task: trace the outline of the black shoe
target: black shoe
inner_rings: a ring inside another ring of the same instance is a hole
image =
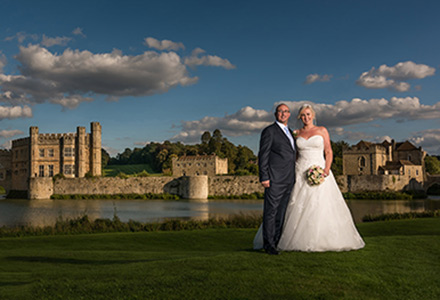
[[[268,253],[270,255],[278,255],[281,253],[274,248],[269,248],[265,250],[267,254]]]

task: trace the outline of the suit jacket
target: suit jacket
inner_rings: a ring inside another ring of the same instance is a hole
[[[292,147],[290,141],[278,124],[274,123],[264,129],[261,135],[259,152],[258,156],[259,172],[260,181],[270,180],[271,183],[282,184],[293,184],[295,180],[295,168],[296,152]]]

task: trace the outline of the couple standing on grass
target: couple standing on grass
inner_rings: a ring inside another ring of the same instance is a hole
[[[254,239],[254,249],[263,249],[269,254],[275,255],[282,251],[305,251],[310,252],[333,251],[348,251],[362,248],[365,244],[355,227],[351,214],[339,189],[330,168],[333,158],[329,134],[325,127],[314,125],[315,113],[311,105],[305,104],[299,109],[298,118],[303,122],[303,127],[294,133],[288,127],[288,121],[290,117],[290,111],[287,105],[281,104],[276,107],[275,114],[276,122],[264,129],[261,135],[260,146],[258,157],[260,182],[265,187],[264,200],[263,222]],[[314,166],[320,166],[324,181],[320,184],[315,185],[307,179],[307,172]]]

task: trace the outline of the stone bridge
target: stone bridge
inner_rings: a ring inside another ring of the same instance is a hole
[[[425,192],[432,186],[436,184],[440,185],[440,175],[431,175],[427,174],[427,179],[424,184],[424,188]]]

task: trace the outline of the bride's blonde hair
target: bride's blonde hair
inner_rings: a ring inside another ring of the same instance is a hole
[[[313,117],[313,122],[316,126],[316,113],[312,106],[311,105],[306,103],[307,104],[303,104],[300,108],[298,112],[297,119],[299,120],[301,117],[301,115],[305,109],[310,109],[311,113],[312,111]]]

